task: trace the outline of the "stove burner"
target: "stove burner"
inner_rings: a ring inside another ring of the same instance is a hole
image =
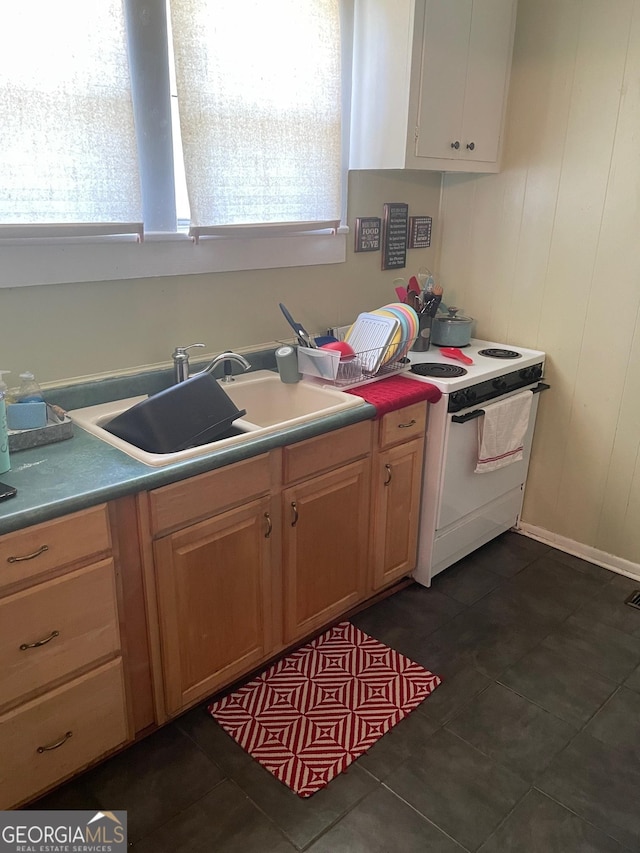
[[[422,363],[420,364],[415,364],[411,366],[411,371],[422,376],[432,376],[445,379],[459,377],[467,374],[467,370],[461,367],[455,365],[435,363]]]
[[[513,359],[520,358],[521,354],[513,350],[498,348],[488,348],[479,351],[478,354],[491,358],[504,359]]]

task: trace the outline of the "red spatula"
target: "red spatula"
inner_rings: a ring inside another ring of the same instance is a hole
[[[459,348],[451,347],[441,347],[440,350],[441,354],[448,358],[458,360],[465,364],[472,364],[474,363],[472,359],[461,351]]]

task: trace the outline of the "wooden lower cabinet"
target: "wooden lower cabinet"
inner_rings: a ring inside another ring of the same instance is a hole
[[[157,540],[154,548],[165,700],[168,715],[174,715],[193,702],[210,695],[266,658],[273,647],[272,600],[272,567],[273,517],[270,497],[263,497]]]
[[[284,622],[285,644],[304,637],[366,598],[369,522],[370,458],[365,458],[285,489],[283,493],[283,544]]]
[[[426,406],[418,403],[373,422],[364,421],[114,503],[109,510],[105,505],[0,538],[0,688],[0,809],[25,802],[133,739],[134,733],[161,723],[245,676],[284,649],[322,629],[396,579],[413,571],[416,558]],[[130,694],[144,693],[139,709]]]
[[[416,566],[427,409],[426,402],[419,402],[385,414],[378,423],[377,446],[373,456],[372,510],[373,521],[372,551],[373,589],[379,590],[410,574]]]
[[[104,504],[0,536],[0,756],[0,809],[15,807],[34,798],[132,740],[133,730],[125,645],[122,634],[121,612],[123,567],[117,546],[113,542],[108,506]]]
[[[424,439],[420,438],[396,446],[376,455],[374,465],[373,503],[372,558],[375,590],[379,589],[412,572],[416,563]]]
[[[8,808],[30,797],[87,766],[97,758],[122,745],[130,739],[122,659],[117,658],[51,691],[0,716],[0,808]]]

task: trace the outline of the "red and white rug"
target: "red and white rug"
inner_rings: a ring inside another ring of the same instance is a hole
[[[240,689],[208,706],[208,711],[249,754],[281,781],[302,797],[308,797],[325,786],[421,703],[442,682],[438,676],[359,630],[348,621],[336,626],[278,662]]]

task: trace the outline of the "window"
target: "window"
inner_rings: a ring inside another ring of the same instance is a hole
[[[243,0],[170,0],[183,149],[192,225],[201,233],[211,226],[285,222],[298,223],[340,220],[340,167],[341,121],[339,0]]]
[[[47,0],[33,0],[29,3],[8,3],[3,10],[3,24],[0,45],[0,223],[17,224],[128,222],[141,219],[140,187],[128,67],[125,21],[121,0],[101,0],[100,4],[77,0],[52,3]]]
[[[11,18],[0,37],[0,173],[7,176],[0,188],[0,286],[58,281],[81,281],[344,261],[345,236],[332,237],[344,216],[346,171],[341,165],[347,115],[349,75],[349,21],[339,0],[169,0],[100,0],[100,4],[79,0],[34,0],[26,6],[12,3]],[[112,236],[137,233],[144,222],[144,243],[136,246],[134,237]],[[187,224],[200,244],[195,248],[185,233]],[[180,115],[181,143],[176,138],[176,108]]]

